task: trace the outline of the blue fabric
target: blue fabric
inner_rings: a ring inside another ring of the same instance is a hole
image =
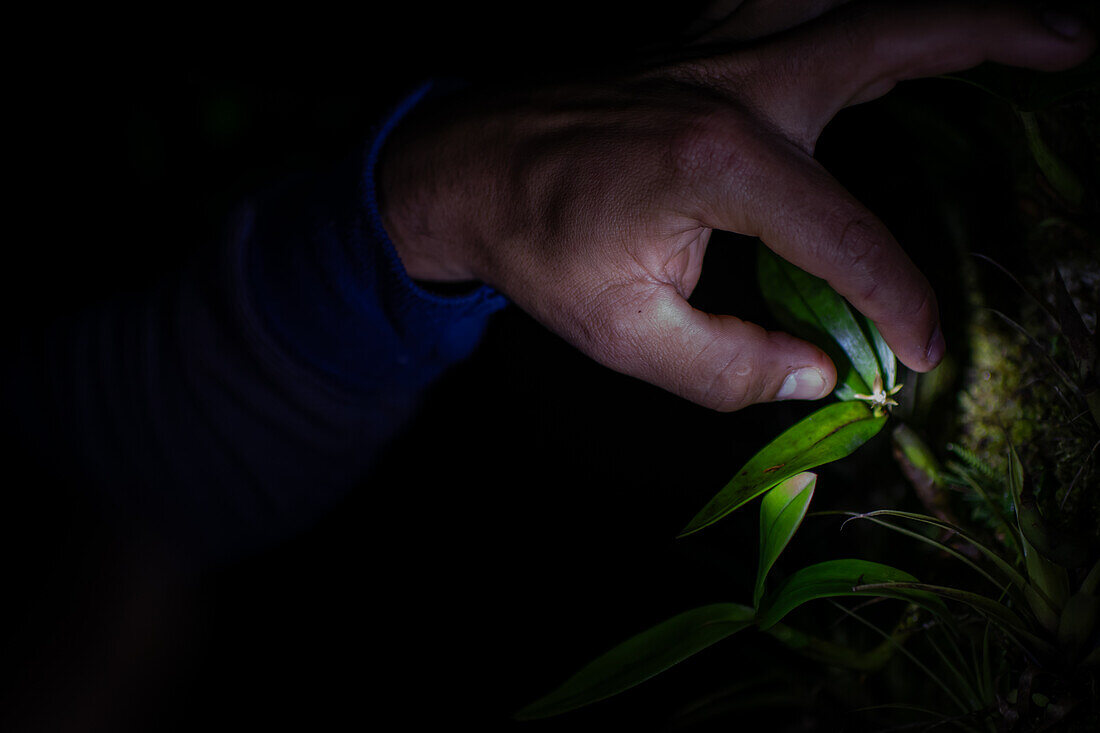
[[[426,84],[400,103],[369,138],[366,149],[332,172],[291,181],[244,204],[221,246],[203,252],[185,271],[140,296],[124,298],[78,314],[24,340],[4,380],[6,406],[26,417],[24,434],[29,446],[65,478],[102,495],[113,513],[168,542],[184,559],[203,563],[236,558],[272,545],[309,526],[363,481],[372,464],[414,412],[423,390],[451,365],[472,354],[492,314],[507,301],[485,285],[456,298],[425,291],[408,277],[382,223],[375,194],[374,169],[387,136],[432,89]]]
[[[375,189],[374,171],[387,136],[413,107],[432,92],[432,84],[426,84],[407,97],[381,125],[367,149],[365,165],[361,169],[354,164],[321,185],[295,191],[264,222],[248,224],[259,228],[245,238],[264,243],[264,248],[254,248],[246,268],[255,281],[256,303],[287,349],[308,359],[312,367],[351,388],[370,389],[381,383],[417,385],[434,378],[445,366],[468,355],[482,332],[486,316],[504,305],[503,298],[485,285],[461,297],[439,296],[416,285],[406,273],[381,221]],[[299,243],[311,239],[314,247],[304,250]]]

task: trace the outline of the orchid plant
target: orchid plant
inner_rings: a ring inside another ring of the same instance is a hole
[[[679,537],[699,532],[759,497],[760,535],[758,567],[750,604],[720,602],[686,611],[627,640],[589,663],[555,690],[516,714],[522,720],[558,715],[623,692],[730,636],[754,628],[789,648],[827,665],[865,672],[879,668],[899,650],[934,678],[951,709],[925,709],[933,725],[946,723],[968,731],[997,730],[997,718],[1016,705],[1033,706],[1031,681],[1010,686],[996,657],[1012,646],[1025,660],[1033,678],[1036,664],[1088,670],[1100,665],[1100,646],[1095,637],[1100,600],[1100,560],[1066,556],[1058,547],[1036,507],[1019,458],[1012,451],[1004,483],[1011,495],[1015,518],[1002,516],[987,485],[990,478],[962,464],[945,470],[912,428],[900,423],[892,433],[896,457],[910,479],[967,490],[986,499],[1003,522],[1005,545],[995,548],[979,540],[975,533],[935,515],[886,509],[869,512],[818,512],[870,523],[933,546],[977,572],[990,586],[984,591],[922,582],[905,570],[861,558],[830,559],[801,568],[770,589],[769,574],[806,517],[819,480],[813,469],[848,456],[883,430],[900,389],[896,359],[872,322],[861,317],[825,282],[800,270],[761,246],[758,259],[758,281],[773,311],[787,329],[814,341],[831,354],[839,373],[836,401],[812,413],[760,449],[686,525]],[[867,597],[903,601],[901,620],[878,648],[860,651],[783,623],[794,610],[807,603],[842,597]],[[903,647],[908,639],[931,630],[943,635],[941,661],[959,683],[948,683]],[[1068,701],[1040,695],[1052,720],[1065,715]],[[981,634],[963,634],[962,625],[976,617],[985,625]]]

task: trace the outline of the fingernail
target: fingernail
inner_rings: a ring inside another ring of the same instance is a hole
[[[933,365],[937,365],[942,359],[946,350],[945,340],[940,325],[937,325],[930,338],[926,346],[925,355],[926,361]]]
[[[1076,38],[1081,33],[1083,26],[1083,21],[1079,18],[1073,15],[1058,11],[1050,10],[1046,10],[1041,15],[1041,20],[1046,27],[1058,35],[1068,39]]]
[[[787,375],[776,395],[776,400],[791,399],[816,399],[823,396],[826,385],[825,378],[818,369],[810,367],[799,369]]]

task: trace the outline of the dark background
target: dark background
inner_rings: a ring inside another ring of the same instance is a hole
[[[95,521],[77,487],[42,486],[11,457],[6,545],[11,576],[4,676],[9,708],[47,715],[52,730],[359,729],[467,722],[479,729],[577,730],[591,724],[662,730],[687,701],[747,682],[798,669],[794,660],[762,638],[715,649],[615,701],[546,724],[510,724],[509,715],[619,640],[677,612],[713,601],[748,601],[755,567],[756,516],[749,510],[689,540],[673,541],[675,534],[750,454],[809,407],[801,405],[756,406],[736,415],[716,415],[592,364],[515,309],[497,315],[480,350],[432,388],[417,419],[361,489],[317,529],[272,551],[184,586],[161,574],[155,558],[137,556]],[[58,13],[16,18],[8,31],[25,46],[8,70],[9,226],[3,273],[3,318],[32,323],[121,291],[138,290],[214,239],[239,197],[286,174],[326,165],[350,151],[390,103],[425,76],[517,76],[610,63],[669,40],[692,16],[692,4],[568,3],[542,7],[486,3],[330,10],[177,6],[155,11]],[[964,208],[1001,211],[1009,194],[987,186],[999,177],[997,153],[972,146],[938,151],[952,161],[933,184],[916,162],[943,141],[921,130],[918,111],[932,109],[966,125],[989,108],[973,91],[947,82],[914,82],[884,101],[843,113],[822,139],[820,157],[885,220],[936,283],[950,281],[952,256],[932,203],[947,185],[958,190]],[[699,306],[769,322],[754,292],[750,241],[716,236],[696,298]],[[816,508],[900,501],[900,485],[882,435],[859,458],[825,470]],[[776,728],[840,730],[827,721],[830,701],[810,689],[786,690],[792,696],[767,709]],[[789,562],[851,552],[859,535],[823,522],[807,526],[790,550]],[[988,222],[990,236],[1011,237],[1011,222]],[[854,473],[870,465],[878,494]],[[816,700],[819,710],[807,714],[794,700]],[[882,547],[876,558],[888,562],[899,551]],[[959,305],[945,288],[945,313]]]

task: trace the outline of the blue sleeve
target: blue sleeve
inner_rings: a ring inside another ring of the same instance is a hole
[[[483,285],[459,297],[444,297],[419,287],[404,270],[382,224],[374,189],[374,167],[387,135],[430,90],[426,85],[403,101],[368,140],[365,150],[334,171],[293,181],[242,205],[222,245],[203,252],[185,271],[143,294],[118,299],[75,315],[23,340],[5,385],[7,401],[23,419],[25,438],[53,468],[101,495],[114,513],[156,534],[182,555],[205,562],[238,557],[271,545],[309,526],[363,481],[372,464],[414,412],[422,391],[448,368],[473,352],[492,313],[506,305],[503,297]]]

